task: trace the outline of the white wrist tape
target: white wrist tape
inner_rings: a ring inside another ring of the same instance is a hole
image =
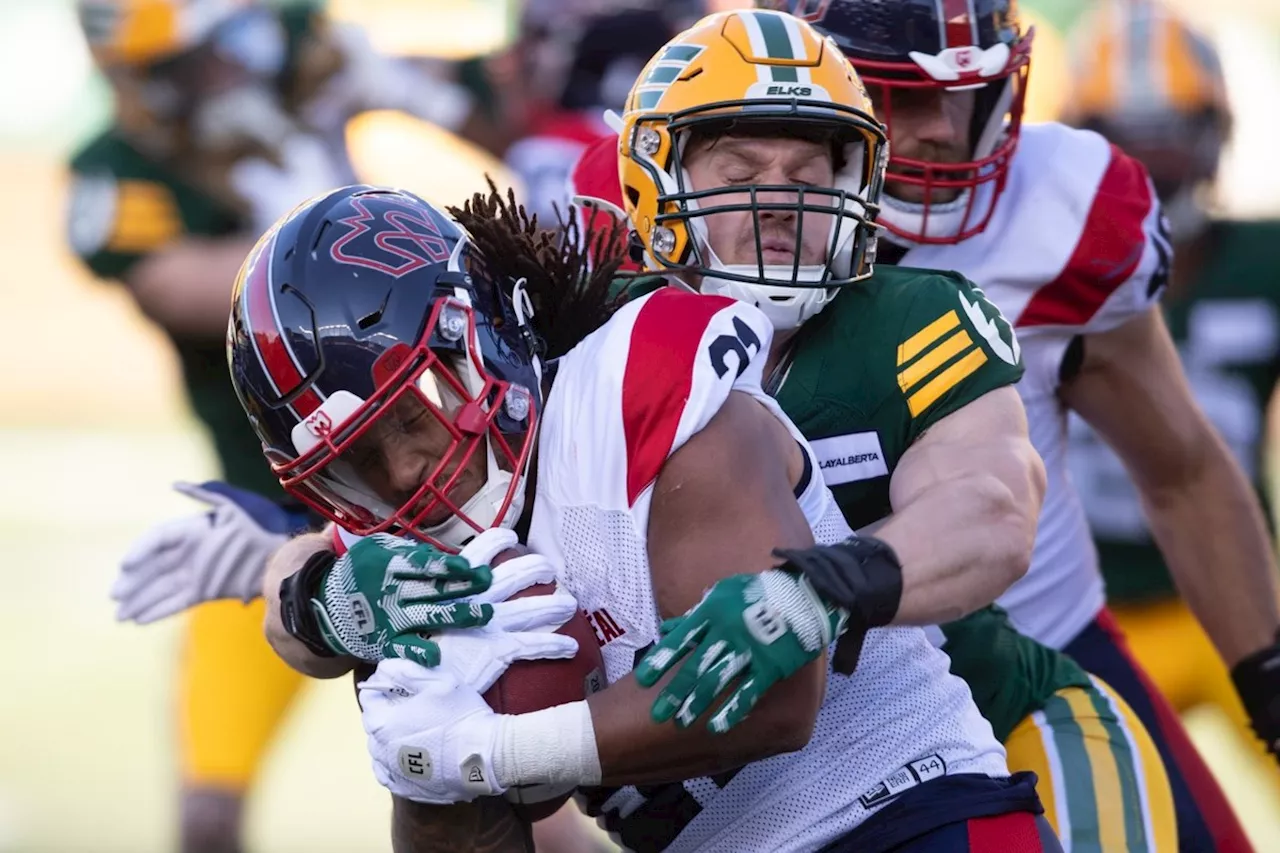
[[[503,789],[518,785],[540,784],[563,785],[600,785],[601,769],[589,707],[585,700],[520,715],[500,715],[494,769],[498,783]]]

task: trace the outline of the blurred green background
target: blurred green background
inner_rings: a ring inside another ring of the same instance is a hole
[[[0,642],[6,645],[0,691],[0,851],[159,851],[173,848],[172,684],[177,622],[142,628],[115,624],[107,594],[119,558],[133,538],[157,520],[196,509],[168,489],[175,479],[201,480],[214,470],[206,439],[180,400],[175,364],[159,333],[141,319],[122,290],[90,281],[63,247],[64,160],[73,147],[106,120],[110,106],[106,88],[95,78],[68,0],[0,0],[0,290],[7,322],[0,346],[0,532],[4,593],[0,598]],[[387,799],[370,774],[348,680],[308,688],[271,754],[248,818],[254,851],[386,851]],[[1225,212],[1244,217],[1280,213],[1280,166],[1274,152],[1280,124],[1280,4],[1272,0],[1219,0],[1211,5],[1176,2],[1220,44],[1236,113],[1235,135],[1224,166],[1218,201]],[[365,179],[409,185],[431,198],[453,202],[482,185],[482,173],[496,164],[412,119],[376,114],[351,127],[352,146]],[[501,43],[510,30],[511,10],[503,0],[332,0],[333,14],[367,24],[376,44],[393,51],[453,55],[481,52]],[[1280,851],[1280,807],[1213,711],[1190,714],[1190,726],[1262,851]],[[1050,119],[1062,104],[1069,27],[1088,6],[1076,0],[1038,0],[1021,6],[1039,25],[1031,86],[1032,117]]]

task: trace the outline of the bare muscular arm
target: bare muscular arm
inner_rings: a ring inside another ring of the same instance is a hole
[[[990,603],[1028,570],[1045,483],[1044,466],[1029,440],[1025,411],[1013,386],[994,389],[936,423],[906,451],[893,474],[889,490],[894,514],[876,525],[875,535],[890,544],[898,555],[903,571],[903,594],[894,623],[924,625],[952,621]]]
[[[1138,488],[1155,539],[1179,589],[1229,666],[1273,642],[1277,629],[1276,564],[1260,505],[1249,481],[1192,396],[1159,309],[1154,308],[1118,328],[1086,337],[1082,370],[1060,392],[1068,405],[1086,419],[1120,456]]]
[[[776,417],[748,395],[735,391],[710,423],[667,460],[657,480],[649,517],[648,550],[656,602],[664,619],[690,609],[717,580],[737,573],[762,571],[778,564],[771,553],[774,548],[804,548],[813,545],[812,533],[792,493],[804,467],[800,447]],[[802,747],[808,742],[826,687],[826,662],[823,656],[768,692],[746,720],[726,734],[714,735],[701,725],[686,729],[652,722],[649,713],[653,693],[628,676],[588,699],[604,784],[643,784],[707,775]]]

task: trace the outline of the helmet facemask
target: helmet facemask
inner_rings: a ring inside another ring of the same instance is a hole
[[[650,256],[652,265],[700,278],[702,292],[718,293],[757,305],[780,330],[797,327],[828,303],[838,288],[866,278],[875,252],[875,222],[885,151],[881,136],[874,148],[880,163],[867,161],[868,135],[879,136],[879,127],[862,112],[828,102],[783,101],[774,104],[747,101],[718,103],[659,118],[659,122],[636,121],[633,158],[652,175],[660,193]],[[797,138],[831,145],[835,175],[831,187],[796,184],[752,184],[696,188],[685,163],[693,139],[717,140],[724,137]],[[749,212],[754,242],[753,263],[725,263],[713,247],[708,220],[716,214]],[[766,259],[766,245],[781,240],[788,244],[791,262],[779,263]],[[661,135],[668,134],[672,146],[665,170],[654,157],[663,148]],[[816,225],[825,235],[821,254],[815,258],[815,242],[804,238]],[[685,245],[680,257],[675,256],[679,244]]]
[[[876,113],[894,138],[894,94],[933,92],[948,93],[975,90],[974,108],[969,130],[969,156],[955,163],[903,156],[901,143],[889,160],[881,220],[889,238],[904,244],[955,244],[984,231],[1006,182],[1020,134],[1030,63],[1029,54],[1033,31],[1028,32],[1013,51],[1003,42],[985,49],[974,47],[949,48],[935,56],[911,52],[911,63],[851,59],[876,103]],[[908,201],[893,195],[894,185],[918,188],[919,199]]]
[[[418,347],[403,345],[388,350],[373,366],[376,391],[367,401],[348,391],[337,391],[293,429],[294,457],[268,449],[268,458],[287,491],[352,533],[363,536],[388,531],[414,536],[453,551],[489,526],[513,526],[523,511],[525,481],[538,421],[537,390],[494,379],[485,369],[476,332],[476,315],[463,288],[456,288],[452,296],[437,299]],[[415,488],[396,482],[406,471],[390,472],[407,457],[412,465],[426,460]]]

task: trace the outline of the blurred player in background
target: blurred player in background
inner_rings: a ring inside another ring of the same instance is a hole
[[[1169,219],[1174,252],[1173,272],[1164,301],[1165,317],[1193,392],[1266,502],[1263,487],[1267,408],[1280,372],[1280,226],[1276,221],[1239,222],[1211,218],[1212,192],[1224,143],[1230,135],[1232,115],[1218,58],[1213,46],[1162,7],[1144,2],[1105,6],[1079,30],[1081,51],[1068,120],[1099,132],[1145,164]],[[1146,522],[1142,499],[1118,458],[1082,421],[1072,419],[1071,473],[1080,490],[1097,545],[1111,606],[1134,651],[1163,694],[1181,711],[1206,703],[1218,706],[1240,727],[1244,739],[1256,745],[1231,676],[1195,617],[1179,596]],[[1235,680],[1243,696],[1249,687]],[[1266,760],[1275,781],[1275,764]]]
[[[555,222],[555,206],[563,213],[568,201],[566,186],[572,166],[589,144],[612,133],[602,118],[606,109],[621,110],[634,81],[651,56],[680,30],[667,10],[641,7],[638,3],[614,2],[612,8],[590,11],[576,18],[544,3],[529,3],[522,18],[522,37],[515,47],[514,65],[520,70],[511,81],[517,89],[507,100],[519,104],[525,132],[505,151],[504,162],[522,179],[526,209],[549,225]]]
[[[371,51],[358,30],[328,24],[316,4],[297,4],[278,10],[246,0],[78,0],[78,14],[95,62],[110,83],[116,101],[113,123],[74,156],[68,227],[70,245],[95,275],[127,286],[142,311],[166,331],[175,346],[191,406],[209,430],[225,479],[238,486],[278,496],[278,487],[262,460],[259,442],[245,422],[226,373],[224,340],[234,276],[258,234],[301,200],[352,179],[342,136],[347,119],[365,109],[398,108],[477,140],[488,132],[466,92]],[[182,850],[239,851],[242,798],[301,679],[277,660],[261,637],[262,607],[222,602],[200,608],[190,617],[178,679]],[[125,562],[135,578],[161,575],[192,556],[175,544],[180,528],[171,526],[141,539]],[[142,584],[116,588],[121,615],[147,622],[151,600]],[[194,496],[226,509],[210,491],[193,490]],[[198,516],[178,524],[209,524],[209,518]]]

